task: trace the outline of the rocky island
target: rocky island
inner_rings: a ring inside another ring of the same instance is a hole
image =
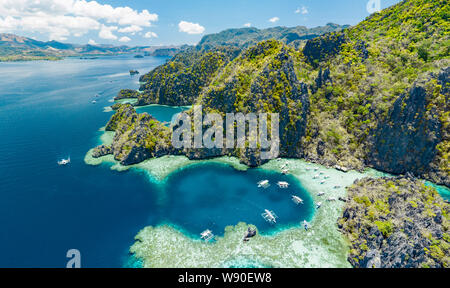
[[[95,148],[92,154],[93,158],[111,155],[123,165],[132,165],[154,157],[169,155],[184,155],[191,159],[204,159],[222,156],[235,156],[242,163],[252,167],[256,167],[268,162],[257,157],[262,149],[174,149],[171,144],[171,130],[150,115],[137,113],[134,107],[152,104],[175,105],[202,105],[204,113],[253,112],[280,113],[280,157],[302,159],[343,171],[372,168],[397,175],[408,175],[396,178],[366,179],[357,181],[348,189],[344,211],[338,225],[350,243],[351,250],[347,260],[355,267],[449,267],[448,207],[433,188],[425,187],[419,178],[450,187],[450,166],[447,160],[450,154],[449,59],[447,15],[448,5],[444,0],[406,0],[369,17],[354,27],[329,26],[318,34],[294,32],[298,36],[265,32],[270,38],[247,38],[248,29],[240,30],[237,37],[235,29],[204,38],[198,45],[181,51],[165,64],[140,77],[140,91],[122,90],[115,99],[136,98],[136,104],[114,104],[115,112],[105,129],[115,134],[112,143]]]
[[[444,11],[445,5],[440,1],[404,1],[374,15],[355,26],[344,29],[332,25],[333,32],[307,40],[299,48],[282,35],[279,40],[268,40],[257,43],[245,42],[221,41],[214,45],[212,40],[202,41],[198,46],[182,51],[165,64],[142,76],[140,92],[128,90],[121,91],[116,99],[137,98],[137,106],[151,104],[178,105],[201,104],[206,112],[214,111],[224,114],[228,112],[271,112],[280,114],[280,156],[305,159],[331,167],[340,167],[345,170],[369,167],[396,174],[411,173],[439,184],[450,185],[448,158],[449,152],[449,56],[444,44],[446,35],[439,25],[424,25],[424,23],[444,23],[443,14],[429,11]],[[251,166],[261,165],[265,161],[256,161],[251,155],[260,152],[247,150],[182,151],[189,157],[197,159],[228,155],[236,155],[244,163]],[[403,34],[402,41],[397,40],[399,30],[412,32]],[[418,7],[426,5],[427,9],[420,9],[421,15],[414,14]],[[412,16],[399,18],[399,14]],[[154,151],[147,151],[146,155],[152,155]]]

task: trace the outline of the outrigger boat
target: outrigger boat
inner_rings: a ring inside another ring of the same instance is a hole
[[[57,162],[59,164],[57,165],[64,166],[70,163],[71,162],[70,157],[67,159],[63,159]]]
[[[260,181],[257,183],[259,188],[266,188],[270,186],[269,181],[270,180],[264,180]]]
[[[325,192],[321,191],[316,195],[318,196],[322,196],[326,193]]]
[[[280,181],[276,184],[281,188],[287,188],[289,187],[289,183],[288,182]]]
[[[295,204],[299,205],[297,204],[303,204],[303,199],[302,199],[299,197],[295,195],[292,195],[292,200]]]
[[[214,234],[208,229],[204,231],[199,235],[201,235],[201,239],[205,240],[207,242],[214,238]]]
[[[319,209],[321,207],[322,203],[323,202],[318,202],[316,206],[316,209]]]
[[[283,174],[285,175],[289,173],[289,169],[283,169],[282,171],[282,175]]]
[[[330,197],[326,200],[331,202],[332,201],[336,201],[336,198],[332,197]]]
[[[278,217],[274,212],[267,209],[265,209],[265,212],[261,214],[264,219],[268,222],[274,224],[276,224],[276,220]]]

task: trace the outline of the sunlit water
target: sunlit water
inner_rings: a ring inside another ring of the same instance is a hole
[[[129,260],[128,250],[139,230],[146,226],[172,223],[193,237],[197,237],[203,229],[211,229],[217,234],[223,234],[224,227],[243,221],[257,225],[263,233],[274,233],[274,227],[264,221],[260,214],[267,208],[279,215],[279,227],[288,226],[313,217],[313,203],[306,191],[292,178],[259,170],[241,172],[220,165],[202,164],[175,173],[163,184],[153,184],[137,170],[118,172],[110,170],[108,164],[97,167],[86,165],[83,160],[87,151],[98,144],[100,133],[99,128],[105,125],[112,113],[103,113],[103,107],[111,105],[110,101],[121,88],[138,88],[138,76],[131,77],[127,71],[134,68],[144,73],[165,62],[166,58],[152,58],[136,59],[131,56],[105,57],[94,60],[68,59],[56,62],[0,63],[0,228],[0,267],[65,267],[67,249],[78,249],[81,253],[83,267],[121,267]],[[138,112],[147,112],[162,121],[169,121],[174,113],[181,112],[182,108],[151,106],[140,108]],[[267,189],[259,189],[255,183],[268,178],[273,185]],[[295,194],[305,199],[305,205],[297,206],[291,200],[291,194]],[[291,187],[285,190],[278,189],[275,184],[279,180],[290,181]],[[72,161],[70,165],[63,167],[57,165],[57,161],[70,156]]]

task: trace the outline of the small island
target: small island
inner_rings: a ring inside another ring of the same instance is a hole
[[[131,76],[138,75],[140,72],[136,70],[130,70],[129,72]]]

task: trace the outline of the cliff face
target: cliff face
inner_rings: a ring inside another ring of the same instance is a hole
[[[450,174],[448,161],[449,149],[448,135],[450,118],[448,99],[449,94],[448,83],[449,51],[444,42],[448,40],[448,26],[444,25],[447,6],[446,1],[432,0],[420,0],[418,1],[404,1],[369,17],[359,24],[344,31],[322,36],[308,41],[303,51],[305,61],[311,65],[310,71],[314,71],[312,78],[306,76],[300,80],[310,85],[312,92],[310,96],[311,107],[305,136],[302,142],[306,159],[330,166],[340,165],[349,168],[361,169],[367,166],[394,173],[403,173],[410,172],[416,175],[448,186],[450,182]]]
[[[375,131],[374,141],[369,159],[374,167],[381,170],[398,174],[402,174],[409,172],[419,175],[432,174],[436,182],[442,182],[450,187],[450,181],[444,171],[439,171],[439,164],[436,168],[436,162],[440,162],[437,146],[444,140],[448,142],[448,127],[446,132],[440,120],[438,110],[444,109],[448,114],[448,91],[443,91],[448,84],[449,67],[440,72],[429,76],[419,83],[417,82],[409,89],[408,93],[401,96],[396,100],[387,117],[378,127]],[[445,93],[447,107],[439,107],[432,104],[433,93],[441,93]],[[438,89],[427,89],[429,84],[435,82]]]
[[[263,41],[242,50],[236,47],[213,47],[203,50],[198,47],[181,52],[166,64],[141,77],[142,85],[140,95],[129,91],[121,93],[139,97],[137,105],[154,103],[174,105],[202,104],[204,112],[230,113],[235,112],[272,112],[280,114],[280,155],[286,157],[300,157],[332,167],[342,167],[346,169],[362,169],[369,166],[388,172],[402,174],[408,172],[439,184],[450,185],[450,170],[448,160],[450,153],[449,130],[450,118],[448,77],[450,58],[447,45],[449,32],[446,15],[448,4],[441,0],[407,0],[373,15],[356,26],[308,40],[303,50],[275,40]],[[220,155],[236,155],[245,163],[255,166],[263,162],[258,160],[259,150],[246,149],[242,151],[218,149],[214,150],[188,150],[184,152],[192,158],[214,157]],[[216,38],[221,39],[240,31],[229,31],[225,33],[205,38],[209,44]]]
[[[157,104],[170,105],[191,105],[198,96],[203,88],[208,85],[218,70],[238,55],[240,50],[237,48],[219,48],[206,52],[200,52],[192,48],[178,54],[167,63],[144,75],[139,80],[144,83],[140,86],[141,93],[138,97],[138,101],[137,105]]]
[[[229,112],[244,113],[242,114],[263,112],[270,113],[279,113],[280,148],[280,155],[300,157],[302,152],[299,139],[304,136],[309,105],[308,92],[306,85],[300,82],[297,77],[294,66],[295,51],[276,41],[265,41],[248,49],[226,67],[217,77],[212,80],[212,84],[201,95],[197,103],[204,107],[204,112],[218,112],[224,115]],[[239,156],[242,162],[251,166],[256,166],[262,164],[263,160],[259,159],[259,149],[247,149],[243,151],[237,151],[233,149],[230,153]],[[200,159],[206,152],[194,154]],[[222,155],[224,151],[215,151]],[[248,137],[250,131],[246,131]]]
[[[406,178],[388,178],[374,179],[366,178],[356,182],[348,190],[349,200],[345,206],[342,218],[338,222],[339,227],[350,242],[351,248],[348,260],[354,267],[375,268],[411,268],[424,267],[441,268],[450,266],[450,216],[450,205],[443,202],[435,189],[427,187],[420,181]]]
[[[111,146],[102,145],[94,149],[92,156],[96,158],[110,154],[113,154],[115,159],[123,165],[132,165],[153,157],[158,157],[169,154],[175,154],[175,151],[171,144],[171,130],[146,113],[138,114],[130,104],[121,105],[106,126],[106,131],[114,131],[115,135]]]

